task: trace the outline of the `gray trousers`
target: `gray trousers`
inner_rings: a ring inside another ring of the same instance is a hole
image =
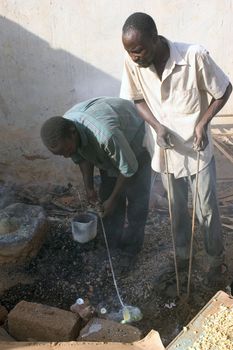
[[[214,261],[220,260],[224,250],[223,246],[222,231],[216,191],[216,175],[215,160],[214,156],[208,166],[199,172],[197,201],[196,204],[196,212],[200,227],[204,237],[204,243],[206,251],[209,256],[211,265],[215,265]],[[191,233],[191,218],[188,209],[188,189],[190,184],[193,198],[194,196],[196,179],[196,175],[175,179],[173,174],[169,174],[169,177],[171,189],[171,204],[172,212],[177,256],[183,259],[187,259],[189,256]],[[161,174],[164,187],[167,191],[167,174]]]

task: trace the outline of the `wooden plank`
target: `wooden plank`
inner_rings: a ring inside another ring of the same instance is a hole
[[[221,195],[221,192],[218,196],[219,199],[229,200],[228,201],[233,199],[233,195],[231,192],[230,194],[228,193],[229,194],[223,193]]]
[[[206,318],[217,313],[220,309],[221,305],[228,307],[233,307],[233,298],[224,292],[219,290],[215,295],[186,327],[181,331],[178,335],[166,348],[166,350],[186,350],[193,345],[196,340],[201,336],[204,323]]]
[[[225,133],[219,132],[215,132],[217,133],[213,132],[214,136],[214,137],[218,137],[218,136],[222,137],[227,136],[225,137],[229,137],[233,136],[233,132],[223,132]]]
[[[78,342],[74,341],[70,342],[50,342],[46,343],[40,342],[0,342],[0,349],[3,350],[49,350],[47,349],[56,350],[165,350],[161,340],[158,332],[154,330],[151,330],[146,337],[141,340],[131,343],[109,342]]]
[[[231,230],[233,230],[233,225],[229,225],[224,223],[222,223],[222,226],[227,228]]]
[[[222,154],[233,164],[233,156],[228,153],[222,146],[216,138],[214,136],[213,141],[214,144]]]

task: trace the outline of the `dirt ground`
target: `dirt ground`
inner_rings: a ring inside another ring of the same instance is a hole
[[[80,205],[80,196],[85,207],[84,193],[69,185],[65,187],[50,185],[50,188],[30,187],[16,187],[7,192],[14,191],[14,201],[22,201],[26,203],[43,205],[50,220],[50,229],[46,240],[37,256],[30,261],[18,266],[2,266],[0,274],[0,303],[10,311],[19,301],[24,300],[46,304],[69,310],[70,307],[78,297],[88,298],[98,313],[103,306],[107,309],[107,317],[117,320],[119,316],[120,305],[114,286],[102,233],[99,225],[97,237],[89,243],[81,244],[73,240],[70,221],[74,214],[73,209]],[[176,285],[175,276],[163,272],[170,266],[173,255],[169,216],[166,206],[161,207],[157,202],[152,200],[151,208],[147,222],[144,247],[138,258],[134,270],[124,276],[117,276],[117,281],[121,297],[125,304],[138,306],[144,315],[143,319],[135,324],[145,335],[152,329],[158,330],[165,347],[198,312],[218,290],[228,290],[233,278],[233,234],[231,229],[224,227],[223,232],[229,270],[221,283],[210,289],[205,288],[203,283],[205,276],[206,257],[203,247],[202,238],[197,228],[195,234],[198,252],[195,257],[191,282],[191,294],[188,303],[176,297]],[[218,190],[222,193],[233,189],[232,164],[226,164],[230,168],[218,174]],[[181,292],[185,295],[187,286],[187,274],[183,273],[180,277]],[[221,206],[225,216],[226,209],[232,213],[232,201]],[[159,179],[155,178],[155,185],[158,192],[163,193]],[[113,266],[117,267],[117,254],[112,254]],[[222,164],[222,156],[217,153],[217,164]]]

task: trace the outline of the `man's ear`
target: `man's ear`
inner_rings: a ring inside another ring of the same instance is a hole
[[[155,32],[152,37],[152,40],[153,44],[156,44],[158,40],[158,36]]]
[[[70,125],[70,133],[71,137],[73,137],[77,135],[77,130],[75,126],[76,125],[72,125],[71,127]]]
[[[75,125],[72,125],[70,128],[70,136],[73,141],[78,145],[79,145],[80,141],[79,133]]]

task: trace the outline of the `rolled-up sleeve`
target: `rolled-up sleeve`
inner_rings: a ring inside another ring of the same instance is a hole
[[[138,100],[143,99],[143,94],[137,81],[134,69],[133,68],[132,64],[135,64],[132,62],[131,64],[129,61],[129,57],[126,56],[125,59],[124,63],[122,79],[120,93],[120,97],[124,99],[131,100]]]
[[[229,80],[228,78],[218,65],[214,62],[209,53],[207,50],[203,49],[203,50],[198,57],[199,72],[198,73],[199,83],[199,87],[204,90],[208,92],[211,96],[217,99],[221,98],[224,94],[228,85],[229,85]]]
[[[72,161],[76,164],[80,164],[84,159],[80,154],[74,154],[76,155],[71,156]]]
[[[135,155],[128,142],[123,134],[119,129],[115,129],[111,137],[108,141],[104,146],[104,150],[107,154],[111,161],[114,167],[118,169],[121,174],[126,177],[130,177],[134,175],[138,168],[138,163]]]

